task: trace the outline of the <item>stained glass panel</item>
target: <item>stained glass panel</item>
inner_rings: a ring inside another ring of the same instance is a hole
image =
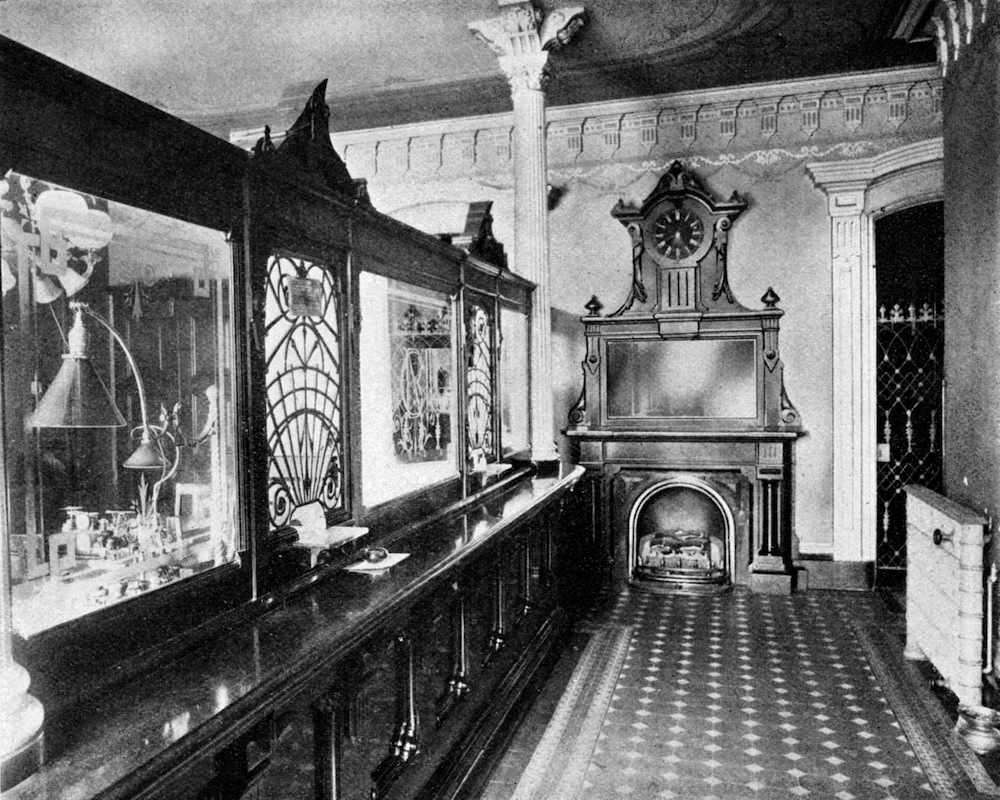
[[[344,459],[340,321],[337,285],[334,273],[327,266],[287,255],[272,255],[268,263],[265,309],[266,390],[268,403],[267,436],[269,451],[269,510],[272,527],[288,526],[296,508],[317,502],[327,513],[344,509]]]
[[[495,457],[493,394],[494,378],[493,348],[494,326],[492,314],[484,304],[474,301],[468,301],[466,311],[466,336],[468,360],[466,373],[467,393],[466,425],[467,429],[467,458],[474,469],[481,469]]]
[[[365,504],[370,506],[423,487],[457,474],[455,444],[458,413],[454,379],[456,359],[453,301],[448,295],[404,284],[368,273],[361,273],[360,288],[362,326],[360,346],[361,364],[362,484]]]

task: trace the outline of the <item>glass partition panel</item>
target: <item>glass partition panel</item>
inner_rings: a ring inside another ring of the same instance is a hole
[[[361,395],[362,483],[363,503],[369,507],[458,475],[456,450],[458,403],[455,381],[456,353],[454,302],[450,296],[362,271],[359,282],[361,313],[360,362]]]
[[[235,425],[233,403],[232,265],[230,247],[222,233],[8,172],[0,184],[0,244],[3,308],[3,416],[8,519],[4,521],[10,557],[13,629],[25,637],[233,560],[236,549]]]
[[[504,455],[529,449],[529,414],[530,392],[528,337],[528,317],[517,310],[501,307],[500,382],[501,438]]]
[[[757,381],[755,340],[750,339],[609,341],[607,347],[608,416],[622,418],[670,417],[675,418],[754,418],[757,414]]]
[[[496,450],[494,418],[494,345],[495,325],[493,305],[470,296],[466,300],[465,328],[467,355],[466,381],[467,393],[466,427],[467,431],[467,459],[473,470],[484,470],[487,463],[496,460]]]

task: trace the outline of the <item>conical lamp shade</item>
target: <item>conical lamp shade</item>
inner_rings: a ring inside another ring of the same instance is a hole
[[[115,405],[88,358],[82,358],[64,353],[62,366],[27,422],[30,428],[107,428],[124,426],[126,421]]]
[[[165,462],[160,449],[148,440],[143,440],[139,446],[123,464],[123,468],[141,470],[162,470],[165,466]]]

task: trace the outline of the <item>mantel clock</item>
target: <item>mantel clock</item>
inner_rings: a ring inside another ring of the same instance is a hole
[[[746,202],[734,193],[728,201],[718,202],[701,187],[697,179],[676,160],[646,200],[638,207],[620,201],[611,212],[631,233],[633,248],[633,287],[626,301],[613,316],[627,312],[705,311],[710,304],[723,298],[730,306],[735,302],[728,284],[727,269],[728,232],[733,222],[746,207]],[[655,280],[655,292],[648,292],[646,284]],[[703,288],[702,283],[706,279],[711,285]],[[714,250],[714,263],[709,257]]]

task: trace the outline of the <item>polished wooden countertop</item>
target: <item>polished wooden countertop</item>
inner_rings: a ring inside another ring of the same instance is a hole
[[[175,659],[111,688],[98,698],[76,707],[65,727],[45,734],[62,745],[40,772],[3,794],[9,800],[36,798],[121,798],[152,795],[202,758],[232,742],[270,714],[297,699],[319,694],[330,687],[336,662],[378,629],[403,621],[413,603],[448,579],[455,569],[498,540],[511,527],[529,519],[582,477],[583,467],[564,467],[556,477],[528,477],[464,507],[453,515],[416,527],[407,535],[416,543],[409,557],[383,573],[367,574],[338,570],[335,575],[319,575],[314,586],[273,603],[272,607]]]

